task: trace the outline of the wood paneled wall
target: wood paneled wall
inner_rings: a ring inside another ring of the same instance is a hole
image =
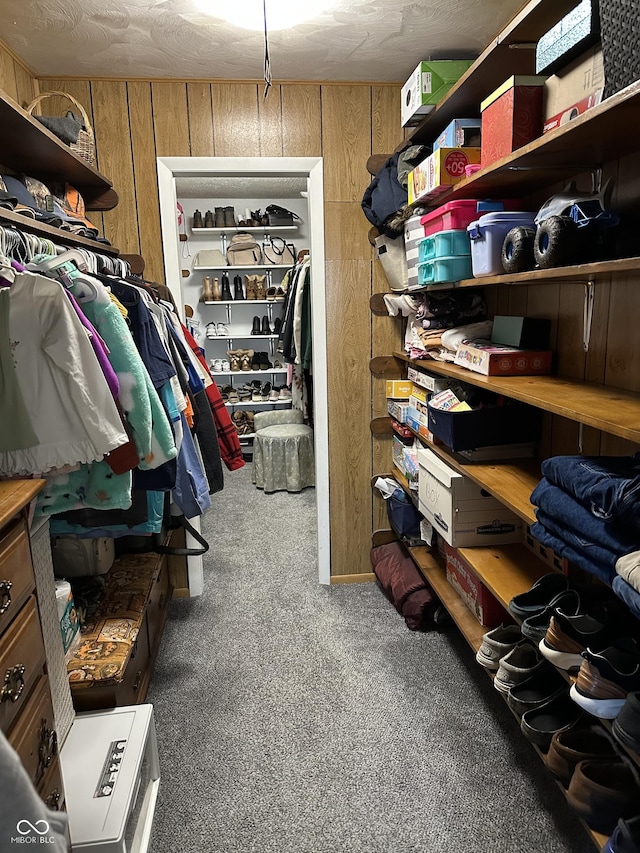
[[[36,81],[30,72],[0,40],[0,88],[23,107],[27,106],[37,94],[37,85]]]
[[[149,82],[66,80],[39,80],[40,91],[62,89],[78,98],[92,117],[97,146],[98,168],[113,181],[121,200],[116,210],[91,215],[121,252],[143,254],[147,278],[164,280],[155,161],[156,156],[320,156],[324,158],[330,457],[331,561],[334,577],[371,573],[369,555],[372,528],[380,526],[371,493],[370,478],[389,469],[391,452],[388,438],[370,441],[370,418],[385,411],[383,380],[370,378],[369,363],[371,356],[390,352],[400,344],[400,326],[391,319],[372,317],[369,308],[370,293],[386,289],[366,235],[370,227],[359,205],[369,179],[365,164],[370,154],[392,152],[401,137],[399,86],[300,84],[274,85],[265,103],[261,85],[255,83]]]

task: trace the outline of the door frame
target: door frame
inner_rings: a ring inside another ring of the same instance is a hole
[[[158,157],[157,167],[163,252],[166,282],[181,312],[184,308],[179,250],[179,236],[176,212],[177,198],[176,179],[200,177],[301,177],[307,180],[307,205],[309,221],[309,246],[311,254],[313,394],[317,529],[318,581],[322,584],[330,584],[331,571],[330,556],[329,454],[325,276],[323,163],[322,157],[266,157],[262,158],[222,157]],[[202,589],[202,564],[189,566],[189,583],[192,594],[197,595]]]

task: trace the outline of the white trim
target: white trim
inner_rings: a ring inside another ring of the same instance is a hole
[[[183,301],[178,229],[176,212],[177,208],[176,178],[221,176],[228,177],[307,177],[310,236],[309,244],[312,260],[312,312],[313,334],[314,412],[318,551],[318,579],[321,584],[330,584],[330,532],[327,375],[324,235],[323,162],[320,157],[269,158],[165,157],[157,160],[163,251],[166,281],[182,313],[184,306]],[[202,580],[195,565],[193,578],[189,557],[189,580],[191,595],[201,594]]]

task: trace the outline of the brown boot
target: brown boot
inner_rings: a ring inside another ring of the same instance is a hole
[[[256,275],[245,275],[246,291],[246,300],[256,300],[255,287],[255,281],[257,277]]]
[[[246,371],[250,371],[252,368],[252,359],[254,354],[254,350],[242,350],[240,357],[241,370]]]
[[[211,277],[207,276],[202,279],[202,293],[199,299],[200,302],[206,302],[213,301],[213,293],[212,286]]]
[[[221,290],[219,280],[217,277],[213,279],[212,296],[212,301],[221,301]]]

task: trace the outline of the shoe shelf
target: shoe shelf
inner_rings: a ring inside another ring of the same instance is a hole
[[[266,305],[281,304],[284,302],[284,297],[271,300],[266,299],[262,300],[241,299],[235,300],[208,300],[200,302],[199,304],[214,305],[249,305],[268,304]]]
[[[191,268],[195,271],[220,270],[222,271],[231,270],[275,270],[273,269],[287,270],[293,268],[288,264],[283,265],[270,264],[266,265],[250,265],[244,266],[238,265],[218,267],[214,266],[209,267],[205,266],[194,266]],[[239,301],[258,301],[256,300],[236,300]]]
[[[212,375],[217,376],[235,376],[239,375],[282,374],[287,372],[287,368],[274,368],[272,369],[258,370],[244,371],[240,370],[234,371],[211,371]]]
[[[261,233],[278,232],[292,232],[298,230],[298,226],[262,226],[258,227],[254,226],[249,227],[237,226],[231,227],[193,227],[191,231],[195,234],[215,234],[256,232]]]
[[[418,366],[440,375],[457,379],[463,382],[487,389],[567,418],[639,444],[640,440],[640,394],[622,389],[552,376],[513,376],[507,377],[485,376],[455,365],[434,360],[412,360],[402,353],[394,353],[395,358],[404,363]]]
[[[228,402],[224,404],[228,408],[233,408],[240,406],[248,405],[254,407],[280,406],[285,405],[290,405],[292,401],[289,397],[288,399],[284,399],[264,401],[256,401],[249,399],[231,403]]]

